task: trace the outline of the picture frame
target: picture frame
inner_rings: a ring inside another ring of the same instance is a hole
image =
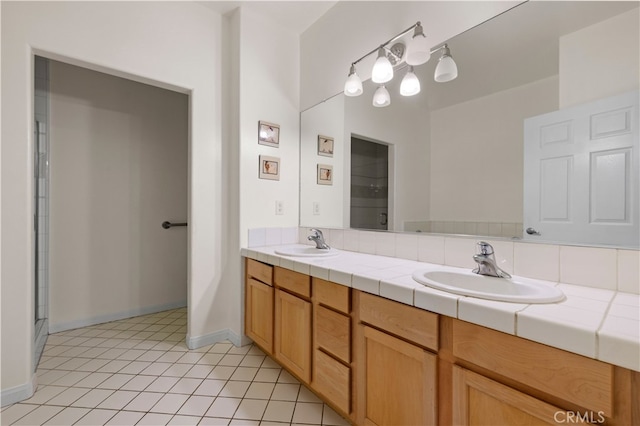
[[[259,155],[259,179],[276,180],[280,180],[280,158],[271,156]]]
[[[259,121],[258,138],[258,144],[274,147],[279,147],[280,126],[276,124],[263,121]]]
[[[328,136],[322,135],[318,135],[317,144],[317,154],[321,156],[333,157],[334,147],[334,138]]]
[[[317,185],[332,185],[333,181],[333,166],[325,164],[317,164]]]

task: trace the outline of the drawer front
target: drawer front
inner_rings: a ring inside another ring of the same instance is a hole
[[[357,292],[360,321],[367,323],[427,348],[438,351],[438,315],[433,313],[376,296],[361,292]]]
[[[264,283],[269,285],[273,285],[273,267],[254,260],[247,258],[246,267],[246,271],[247,275],[252,277]]]
[[[350,413],[350,368],[342,364],[321,351],[316,349],[312,387],[324,396],[346,414]]]
[[[311,298],[311,281],[308,275],[303,274],[279,267],[275,267],[274,274],[274,282],[276,286],[306,298]]]
[[[318,303],[332,308],[346,314],[350,314],[350,288],[345,286],[317,278],[313,278],[313,288],[314,300]]]
[[[315,321],[315,338],[316,346],[323,349],[346,363],[350,363],[351,359],[350,344],[350,318],[341,314],[328,309],[322,306],[316,305],[314,309]]]
[[[603,412],[606,417],[613,417],[613,366],[602,362],[524,339],[454,319],[453,326],[453,355],[479,366],[590,410]]]

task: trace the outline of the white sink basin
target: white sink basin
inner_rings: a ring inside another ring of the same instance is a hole
[[[562,301],[566,298],[560,289],[535,280],[519,277],[514,277],[510,279],[491,277],[476,274],[470,271],[438,270],[430,269],[428,270],[419,270],[413,273],[413,279],[417,282],[432,288],[456,294],[498,301],[524,303],[528,304],[551,303]]]
[[[297,246],[293,246],[289,247],[284,247],[278,248],[274,250],[276,254],[287,256],[298,257],[324,257],[335,256],[339,254],[338,250],[332,248],[327,250],[328,249],[318,249],[312,246],[305,247]]]

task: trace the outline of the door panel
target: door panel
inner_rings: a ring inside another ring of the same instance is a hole
[[[525,121],[524,210],[524,228],[534,228],[542,236],[523,234],[524,239],[543,238],[548,241],[611,245],[630,247],[640,247],[640,155],[638,121],[638,91],[534,117]]]

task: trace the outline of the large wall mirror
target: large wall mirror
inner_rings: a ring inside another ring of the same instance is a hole
[[[457,80],[438,84],[432,79],[438,56],[415,69],[422,87],[420,94],[408,98],[399,95],[399,84],[405,72],[403,64],[396,68],[394,80],[386,85],[391,95],[391,106],[374,108],[371,101],[376,87],[369,81],[364,82],[364,95],[348,98],[341,93],[301,113],[300,226],[373,229],[401,232],[427,232],[513,238],[538,241],[639,248],[640,231],[638,214],[640,200],[638,132],[638,96],[640,68],[639,2],[573,2],[526,2],[446,42],[460,70]],[[320,144],[331,138],[331,153],[322,152]],[[330,170],[331,179],[322,181],[319,170]]]

